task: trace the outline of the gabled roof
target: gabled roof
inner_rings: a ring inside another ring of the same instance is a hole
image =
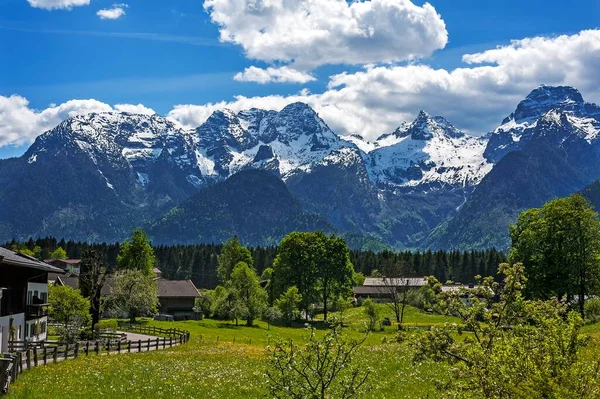
[[[37,259],[27,255],[0,247],[0,263],[6,264],[19,267],[31,268],[45,271],[52,272],[62,273],[62,269],[52,266],[46,263],[42,262]]]
[[[201,296],[197,289],[191,280],[174,280],[158,279],[157,282],[158,293],[157,295],[159,298],[164,297],[199,298]]]
[[[427,281],[425,277],[401,277],[375,278],[369,277],[364,280],[363,286],[378,287],[392,286],[399,287],[420,287],[426,285]]]

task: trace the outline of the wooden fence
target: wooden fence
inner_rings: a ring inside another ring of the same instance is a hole
[[[11,352],[9,356],[13,361],[6,373],[4,387],[0,386],[0,395],[7,392],[11,381],[15,381],[24,370],[37,366],[85,356],[121,353],[144,352],[168,348],[189,342],[190,333],[186,331],[172,328],[168,329],[146,326],[126,324],[120,324],[118,329],[141,334],[157,336],[153,339],[139,340],[122,340],[118,334],[112,339],[108,339],[70,343],[48,341],[36,343],[21,341],[9,341]]]

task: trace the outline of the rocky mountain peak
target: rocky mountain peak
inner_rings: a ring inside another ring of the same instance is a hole
[[[518,123],[535,120],[539,118],[551,109],[558,108],[568,110],[584,104],[583,97],[577,89],[569,86],[550,86],[542,85],[535,89],[523,100],[519,103],[515,111],[502,122],[505,124],[512,120]]]
[[[407,130],[407,134],[410,134],[414,140],[429,140],[436,136],[446,136],[452,138],[457,138],[465,135],[444,118],[440,116],[433,117],[425,111],[421,110],[417,117]]]

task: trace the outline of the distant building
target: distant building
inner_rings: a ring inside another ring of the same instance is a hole
[[[44,260],[44,262],[51,265],[59,268],[68,272],[76,274],[80,274],[80,267],[81,259],[67,259],[63,260],[59,259],[47,259],[49,260]]]
[[[370,298],[376,301],[385,301],[392,298],[395,292],[400,292],[409,289],[418,289],[427,284],[427,279],[424,277],[387,277],[375,278],[367,277],[362,286],[354,287],[354,295],[356,299],[365,299]]]
[[[38,342],[46,340],[47,334],[48,276],[49,272],[61,273],[60,269],[40,261],[32,257],[0,247],[0,352],[7,352],[9,340]]]
[[[201,297],[199,292],[191,280],[167,280],[162,278],[157,280],[158,298],[160,306],[158,313],[172,315],[177,320],[194,319],[199,316],[194,310],[196,299]]]

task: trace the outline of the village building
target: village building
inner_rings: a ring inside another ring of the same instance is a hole
[[[8,351],[9,340],[37,342],[46,340],[47,332],[48,272],[61,273],[60,269],[40,261],[32,257],[0,247],[0,353]]]
[[[199,313],[195,311],[195,300],[201,296],[197,288],[191,280],[168,280],[163,278],[157,280],[159,307],[159,314],[170,315],[176,320],[181,320],[196,319],[200,317]]]
[[[354,296],[357,300],[363,300],[369,298],[375,301],[384,302],[391,299],[396,293],[412,289],[418,289],[427,284],[427,280],[426,277],[380,277],[376,278],[372,277],[367,277],[364,281],[363,285],[353,288]]]
[[[44,260],[44,262],[51,265],[59,268],[67,272],[78,274],[80,273],[80,269],[81,259],[47,259],[49,260]]]

